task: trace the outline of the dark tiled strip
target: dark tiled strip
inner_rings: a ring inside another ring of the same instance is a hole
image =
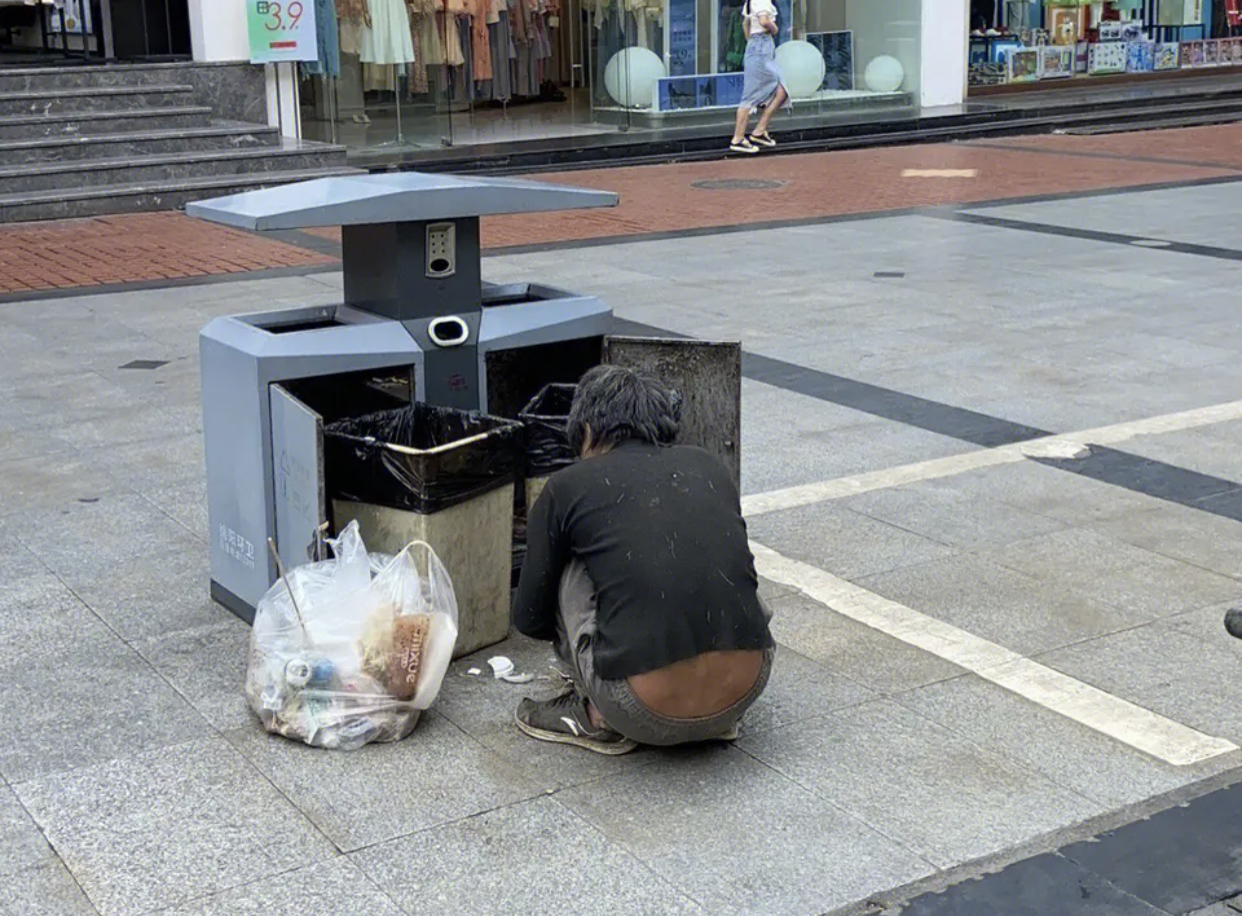
[[[745,351],[743,355],[743,376],[747,379],[987,448],[1013,444],[1053,435],[1048,431]],[[1212,476],[1149,458],[1100,446],[1090,446],[1092,452],[1082,460],[1031,458],[1038,463],[1149,496],[1242,522],[1242,483]],[[617,334],[673,338],[686,337],[649,325],[618,319],[616,323]]]
[[[902,916],[1183,916],[1242,893],[1242,784],[1213,791],[1194,800],[1060,850],[1020,861],[998,872],[952,886],[945,891],[917,897],[901,910]]]
[[[1204,474],[1156,460],[1100,446],[1092,445],[1090,455],[1080,459],[1031,458],[1036,462],[1164,500],[1208,512],[1242,522],[1242,485],[1235,481]]]
[[[941,211],[927,214],[936,218],[991,227],[1043,234],[1118,245],[1135,246],[1153,240],[1146,236],[1137,236],[991,216],[981,213],[965,211]],[[1157,250],[1232,261],[1242,261],[1242,250],[1166,240],[1161,240],[1161,245]]]
[[[989,448],[1026,441],[1050,435],[1047,431],[995,417],[748,352],[743,354],[743,376],[749,379],[941,435]]]

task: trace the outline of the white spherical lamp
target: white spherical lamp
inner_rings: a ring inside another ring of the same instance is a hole
[[[826,71],[826,65],[822,53],[807,41],[793,40],[781,44],[776,51],[776,62],[780,70],[784,84],[793,99],[802,99],[811,97],[822,87]]]
[[[629,47],[618,52],[608,61],[604,73],[604,83],[607,93],[617,104],[631,108],[653,108],[658,79],[667,75],[661,58],[648,49],[640,47]]]
[[[864,83],[871,91],[881,93],[890,93],[898,91],[904,82],[904,68],[898,60],[890,56],[884,55],[874,58],[867,66],[864,73]]]

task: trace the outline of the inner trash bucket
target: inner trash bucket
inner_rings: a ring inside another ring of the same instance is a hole
[[[519,419],[525,424],[527,436],[526,449],[526,473],[528,478],[546,477],[552,473],[575,462],[577,457],[573,453],[568,440],[567,421],[578,386],[570,384],[549,384],[519,413]]]
[[[509,630],[512,536],[514,512],[514,480],[521,463],[519,423],[421,403],[339,421],[325,427],[326,481],[337,531],[356,519],[367,547],[379,553],[397,553],[413,540],[430,544],[447,568],[456,593],[459,612],[459,631],[455,654],[459,656],[505,639]]]
[[[408,406],[329,423],[325,430],[326,484],[331,497],[427,514],[443,510],[514,481],[518,466],[519,424],[499,418],[417,403]]]

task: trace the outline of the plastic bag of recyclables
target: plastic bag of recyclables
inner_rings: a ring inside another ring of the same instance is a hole
[[[458,631],[458,613],[453,587],[447,571],[429,544],[415,541],[394,557],[367,553],[356,522],[351,522],[336,540],[330,541],[335,559],[297,567],[275,583],[259,602],[253,627],[245,687],[246,699],[267,730],[317,747],[355,749],[371,742],[401,740],[413,730],[421,712],[435,701],[452,655]]]

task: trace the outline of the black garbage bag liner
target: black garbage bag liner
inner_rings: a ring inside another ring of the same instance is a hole
[[[530,477],[543,477],[574,463],[577,459],[569,444],[566,423],[578,386],[570,384],[551,384],[544,387],[518,415],[526,430],[526,474]]]
[[[522,461],[522,428],[519,423],[478,413],[420,404],[328,423],[325,430],[326,485],[330,498],[360,502],[427,514],[438,512],[513,482]]]

